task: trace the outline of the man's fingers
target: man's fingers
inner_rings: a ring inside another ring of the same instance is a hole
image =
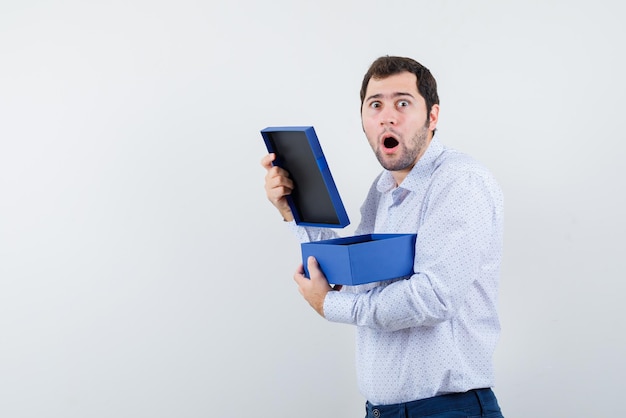
[[[287,205],[286,200],[284,203],[280,200],[291,193],[291,189],[283,187],[278,187],[268,190],[267,191],[267,196],[270,201],[276,206],[282,204]]]
[[[300,263],[295,273],[299,275],[305,276],[304,275],[304,267],[302,263]]]
[[[282,187],[293,188],[293,182],[286,173],[284,174],[279,173],[270,171],[266,177],[266,187],[270,189],[278,187]],[[270,169],[274,171],[274,168]]]
[[[308,284],[309,280],[305,277],[303,264],[301,263],[294,274],[294,280],[297,284],[300,292],[302,295],[303,289],[302,291],[302,286]]]
[[[294,275],[294,279],[298,285],[299,292],[316,311],[323,317],[324,315],[323,306],[326,295],[332,289],[321,271],[315,257],[309,257],[307,260],[307,265],[309,272],[310,279],[305,278],[302,263]]]
[[[293,187],[293,181],[289,177],[289,173],[285,170],[279,167],[274,166],[274,167],[269,168],[266,174],[265,179],[267,187],[274,187],[283,185],[284,186]]]
[[[272,163],[275,159],[275,154],[273,153],[271,153],[264,156],[261,161],[261,165],[266,169],[268,170],[272,167]]]
[[[265,182],[264,186],[267,198],[279,211],[285,221],[292,221],[294,218],[290,207],[286,198],[286,196],[290,195],[294,187],[293,181],[289,177],[289,173],[285,170],[277,166],[271,165],[276,158],[275,153],[268,153],[261,160],[261,165],[266,169]]]
[[[276,205],[283,197],[291,194],[293,187],[293,181],[287,177],[287,172],[277,167],[272,167],[267,173],[265,185],[266,193],[269,200]]]
[[[280,177],[289,178],[289,172],[284,169],[280,167],[276,166],[272,166],[267,169],[266,178],[267,179],[271,178]]]

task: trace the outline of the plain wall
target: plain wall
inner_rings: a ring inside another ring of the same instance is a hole
[[[626,30],[618,1],[366,1],[267,2],[4,0],[0,3],[0,417],[318,417],[363,417],[363,399],[355,387],[353,327],[325,322],[302,300],[292,279],[300,257],[299,247],[265,197],[260,159],[266,152],[258,130],[277,125],[314,125],[352,222],[341,234],[350,235],[359,221],[359,206],[379,168],[360,127],[358,93],[363,73],[376,57],[387,54],[411,56],[429,67],[439,82],[441,105],[439,132],[445,144],[475,156],[493,170],[504,191],[506,202],[505,252],[499,302],[503,331],[496,355],[497,393],[506,417],[608,417],[626,413],[620,397],[625,370],[624,305],[624,114]]]

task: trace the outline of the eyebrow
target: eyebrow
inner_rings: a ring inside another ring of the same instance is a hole
[[[391,98],[395,98],[407,96],[412,98],[416,98],[410,93],[406,92],[396,92],[390,95]],[[365,101],[369,101],[375,99],[380,99],[386,96],[382,93],[378,93],[367,97]]]

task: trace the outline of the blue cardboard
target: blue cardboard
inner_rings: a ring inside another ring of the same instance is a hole
[[[274,164],[287,170],[295,185],[291,194],[286,197],[293,214],[295,222],[300,225],[309,226],[340,228],[347,226],[350,222],[330,171],[313,126],[285,126],[281,127],[269,127],[260,131],[269,152],[277,154]]]
[[[309,256],[315,257],[330,284],[355,285],[387,280],[407,276],[413,274],[416,234],[368,234],[306,243],[301,243],[302,257],[306,277],[310,277],[306,263]]]

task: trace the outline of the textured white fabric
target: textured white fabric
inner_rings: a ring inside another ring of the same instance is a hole
[[[330,292],[325,300],[324,311],[327,320],[357,325],[356,357],[359,387],[362,394],[374,405],[413,401],[441,394],[494,386],[492,359],[500,329],[496,308],[496,301],[502,248],[503,202],[500,188],[488,170],[467,155],[445,148],[435,135],[426,152],[398,188],[390,172],[383,171],[374,182],[361,209],[362,220],[355,234],[382,233],[417,233],[415,252],[414,273],[411,277],[353,287],[345,287],[339,292]],[[301,242],[335,238],[335,231],[322,228],[302,228],[292,223],[292,228]]]

